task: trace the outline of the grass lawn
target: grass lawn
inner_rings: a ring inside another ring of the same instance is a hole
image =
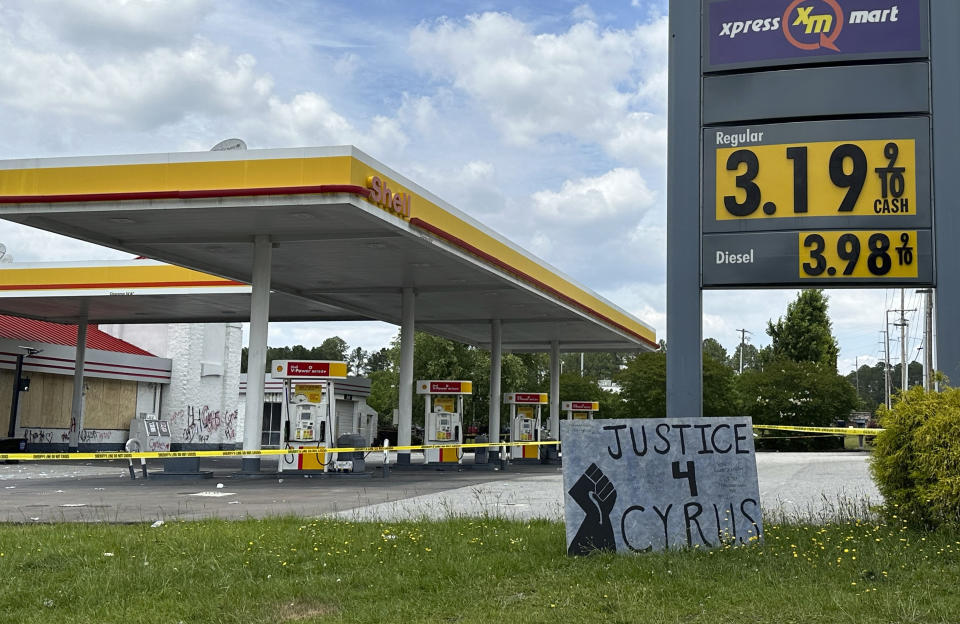
[[[144,525],[2,525],[0,533],[0,622],[136,623],[297,622],[773,622],[960,622],[960,533],[915,533],[896,525],[856,522],[827,525],[769,524],[764,544],[706,552],[697,550],[651,554],[570,558],[565,553],[563,525],[549,521],[525,523],[492,519],[454,519],[440,522],[366,523],[280,518],[263,520],[174,523],[155,528]]]

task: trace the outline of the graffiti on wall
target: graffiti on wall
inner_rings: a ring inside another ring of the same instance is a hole
[[[65,443],[69,442],[69,429],[27,428],[23,428],[23,436],[28,444],[42,444]]]
[[[238,416],[238,410],[227,411],[215,410],[206,405],[200,407],[190,406],[185,409],[172,412],[170,416],[171,428],[175,435],[179,433],[181,439],[174,441],[186,443],[233,443],[236,439],[236,431]]]
[[[70,440],[71,429],[67,428],[24,427],[22,431],[23,436],[28,444],[69,444]],[[79,443],[90,444],[104,443],[121,444],[125,442],[128,434],[127,430],[97,429],[81,429],[78,438]]]
[[[79,434],[79,442],[84,443],[106,442],[113,441],[116,432],[111,430],[82,429]],[[121,430],[121,433],[126,433],[125,431]]]
[[[151,452],[165,452],[170,450],[169,438],[150,437],[148,440],[148,448],[144,450]]]

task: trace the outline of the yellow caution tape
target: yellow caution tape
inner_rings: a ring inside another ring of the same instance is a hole
[[[822,433],[846,436],[875,436],[885,430],[881,428],[827,427],[782,426],[772,425],[754,425],[753,429],[816,433]]]
[[[362,447],[308,447],[281,449],[259,449],[138,452],[31,453],[0,453],[0,460],[40,461],[47,460],[100,460],[190,458],[283,455],[291,454],[295,455],[322,452],[328,453],[404,451],[451,448],[485,448],[496,447],[561,445],[560,441],[549,440],[545,441],[445,444]],[[847,436],[875,436],[884,430],[879,428],[806,427],[799,426],[753,425],[753,429],[833,434]]]
[[[328,453],[401,451],[449,448],[482,448],[491,447],[559,445],[560,441],[548,441],[481,443],[446,444],[365,447],[307,447],[283,449],[170,451],[142,452],[122,452],[32,453],[0,453],[0,460],[21,460],[25,461],[50,460],[102,460],[188,458],[244,456],[295,455],[322,452]]]

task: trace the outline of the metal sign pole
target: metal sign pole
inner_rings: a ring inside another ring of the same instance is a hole
[[[15,437],[21,387],[22,371],[25,354],[17,354],[13,385],[10,413],[8,428],[8,437],[11,438]]]
[[[700,111],[700,29],[691,25],[700,25],[700,3],[687,0],[670,0],[669,11],[668,157],[667,206],[667,347],[666,408],[668,417],[698,417],[702,415],[702,296],[700,288],[700,251],[699,228],[692,225],[699,223],[700,198],[698,185],[690,182],[694,176],[699,179],[700,147],[699,143]]]
[[[958,60],[960,56],[960,41],[957,36],[957,30],[960,25],[960,4],[954,0],[931,0],[931,75],[933,160],[936,165],[933,178],[934,198],[942,199],[943,206],[935,214],[935,244],[936,266],[944,270],[936,271],[936,334],[937,366],[949,379],[952,385],[960,384],[960,330],[953,316],[939,311],[957,310],[960,305],[960,275],[955,268],[960,265],[960,251],[956,243],[956,236],[960,229],[960,215],[952,204],[960,192],[960,182],[955,173],[960,162],[960,147],[956,138],[960,135],[960,119],[956,116],[960,106],[960,81],[958,77]]]

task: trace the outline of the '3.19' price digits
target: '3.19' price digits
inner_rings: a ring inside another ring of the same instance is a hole
[[[791,145],[782,144],[716,149],[716,219],[721,220],[778,217],[877,215],[916,215],[915,141],[911,139],[867,140],[843,142],[813,142]]]

